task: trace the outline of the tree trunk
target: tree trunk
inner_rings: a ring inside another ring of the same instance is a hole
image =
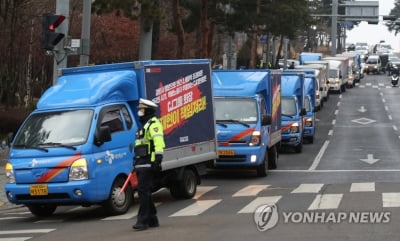
[[[251,48],[250,59],[249,68],[253,68],[253,70],[256,66],[257,56],[258,38],[258,32],[259,28],[258,25],[253,25],[252,43]],[[257,4],[256,13],[258,16],[260,13],[260,8],[261,0],[257,0]],[[259,67],[262,68],[262,66]]]
[[[174,21],[175,29],[176,29],[177,45],[177,49],[176,58],[178,59],[182,59],[183,57],[184,47],[185,43],[184,38],[184,29],[182,23],[180,9],[179,0],[173,0],[172,3],[172,9]]]
[[[208,46],[208,36],[209,32],[208,17],[208,0],[201,0],[201,13],[200,22],[201,34],[200,53],[200,58],[208,58],[207,54]]]

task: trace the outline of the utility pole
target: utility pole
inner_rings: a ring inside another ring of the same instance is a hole
[[[331,35],[331,55],[334,56],[336,55],[336,50],[337,32],[337,26],[338,4],[338,0],[332,0],[332,16]]]
[[[80,56],[80,65],[82,66],[86,66],[89,64],[90,46],[90,32],[91,14],[91,10],[92,0],[83,0],[83,16],[82,23],[81,40],[81,44],[80,49],[81,47]]]
[[[58,77],[58,70],[62,68],[66,68],[67,66],[67,53],[64,47],[66,42],[64,41],[68,41],[68,37],[69,17],[69,0],[57,0],[56,3],[56,14],[65,16],[65,19],[58,29],[59,29],[59,32],[65,34],[65,36],[62,40],[62,42],[54,47],[54,52],[53,50],[54,56],[53,78],[53,86],[56,82]]]

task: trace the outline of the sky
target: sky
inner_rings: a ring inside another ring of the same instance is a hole
[[[373,45],[377,43],[382,40],[385,40],[386,43],[390,43],[392,47],[396,52],[400,52],[400,32],[396,37],[393,32],[389,32],[387,28],[382,20],[382,15],[389,15],[390,12],[394,7],[395,0],[379,0],[379,10],[380,20],[378,25],[369,24],[363,21],[356,27],[346,33],[347,37],[346,39],[346,43],[366,42],[370,45]]]

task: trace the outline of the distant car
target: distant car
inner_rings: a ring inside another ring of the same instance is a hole
[[[380,73],[382,69],[380,56],[378,55],[372,55],[370,56],[369,56],[365,63],[365,65],[364,72],[368,74],[372,73],[377,74],[379,74]]]

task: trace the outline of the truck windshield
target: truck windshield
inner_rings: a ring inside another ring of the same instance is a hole
[[[217,121],[225,121],[225,120],[229,121],[234,120],[246,123],[256,123],[258,119],[256,99],[226,98],[216,98],[214,102],[215,106],[215,113]]]
[[[88,137],[90,127],[93,115],[93,110],[72,110],[68,111],[50,112],[33,114],[26,120],[18,134],[15,138],[13,145],[16,148],[34,148],[43,147],[47,148],[56,147],[64,147],[69,148],[72,146],[85,143]]]
[[[337,70],[335,70],[331,69],[329,72],[329,78],[337,78],[338,77],[338,73]]]
[[[281,102],[281,112],[283,116],[292,116],[296,115],[297,111],[296,110],[296,104],[295,99],[291,98],[282,97]]]

